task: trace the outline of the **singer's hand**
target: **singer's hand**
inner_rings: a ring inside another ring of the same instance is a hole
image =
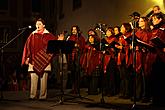
[[[163,52],[165,52],[165,48],[163,48]]]
[[[115,45],[116,48],[121,49],[122,49],[122,46],[118,45]]]
[[[26,65],[30,64],[29,63],[29,58],[27,58],[25,62]]]
[[[131,45],[129,45],[129,49],[132,50],[133,48],[133,46]]]
[[[75,47],[78,47],[78,45],[79,44],[75,43]]]
[[[147,51],[143,48],[142,47],[142,52],[145,53]]]
[[[150,29],[153,30],[154,26],[152,25],[150,25]]]
[[[58,34],[58,40],[64,40],[64,34],[60,34],[59,36]]]

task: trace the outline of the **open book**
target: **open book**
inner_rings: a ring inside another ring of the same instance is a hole
[[[150,50],[153,50],[154,48],[154,46],[145,42],[138,39],[136,39],[137,46],[138,45],[144,47]]]

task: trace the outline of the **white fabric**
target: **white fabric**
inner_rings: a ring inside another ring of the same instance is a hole
[[[66,55],[64,54],[60,55],[59,56],[59,63],[62,63],[62,59],[64,64],[67,63]],[[62,58],[63,55],[63,60]]]
[[[48,73],[44,73],[43,75],[44,76],[40,78],[40,90],[39,99],[46,99],[47,97],[47,83]],[[37,90],[38,80],[39,76],[35,73],[31,73],[30,76],[31,74],[31,85],[30,94],[30,98],[37,98]]]
[[[35,71],[33,69],[33,65],[29,63],[28,71],[31,72]],[[45,71],[51,71],[51,64],[49,64],[45,69]]]
[[[33,65],[31,64],[29,64],[29,66],[28,71],[32,73],[30,73],[31,78],[31,82],[30,93],[30,98],[37,98],[37,88],[39,76],[35,73],[33,69]],[[39,99],[46,99],[47,97],[47,83],[48,73],[45,72],[41,78],[40,76],[40,90]],[[49,64],[45,69],[45,71],[51,71],[51,64]]]

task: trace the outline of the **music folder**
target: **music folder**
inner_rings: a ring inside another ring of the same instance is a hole
[[[136,39],[136,42],[138,46],[145,47],[145,48],[150,50],[153,51],[155,50],[154,46],[145,42],[138,39]]]
[[[165,42],[164,42],[157,36],[151,39],[152,43],[154,43],[155,46],[159,48],[165,48]]]
[[[75,46],[75,42],[73,41],[67,40],[69,41],[61,40],[49,40],[48,42],[47,49],[47,53],[60,53],[61,50],[61,53],[65,53],[68,54],[72,52],[72,50]]]

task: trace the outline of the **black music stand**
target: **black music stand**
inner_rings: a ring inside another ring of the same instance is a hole
[[[62,60],[61,66],[61,70],[60,70],[62,74],[60,75],[61,85],[61,94],[57,95],[62,97],[60,98],[59,102],[55,105],[59,104],[63,104],[64,100],[64,95],[65,95],[67,94],[64,94],[63,85],[63,54],[67,54],[71,53],[73,48],[74,48],[75,42],[71,41],[59,40],[50,40],[49,42],[48,40],[47,53],[58,54],[61,56]],[[67,96],[71,96],[69,95],[67,95]]]
[[[62,60],[61,67],[62,67],[61,72],[62,73],[60,78],[61,80],[61,94],[60,94],[56,96],[61,96],[60,101],[56,104],[55,105],[59,104],[63,104],[64,100],[64,96],[70,96],[74,98],[72,99],[77,98],[82,98],[80,95],[80,92],[79,95],[79,96],[75,96],[67,94],[64,94],[63,85],[63,54],[68,54],[72,53],[73,48],[75,48],[75,43],[76,42],[72,41],[67,40],[69,41],[61,40],[50,40],[49,42],[48,40],[47,53],[59,54],[61,56]]]
[[[135,110],[136,108],[136,82],[137,78],[136,71],[136,44],[135,46],[136,42],[135,44],[136,40],[136,37],[135,32],[136,34],[135,29],[137,28],[137,24],[135,16],[133,16],[132,21],[133,28],[132,31],[133,29],[132,34],[131,40],[130,37],[127,41],[126,39],[127,42],[132,44],[132,49],[133,57],[132,61],[133,59],[132,65],[133,69],[133,73],[134,77],[133,75],[134,81],[133,84],[134,82],[133,87],[133,104],[131,108],[131,110]],[[129,42],[130,41],[132,42]]]

